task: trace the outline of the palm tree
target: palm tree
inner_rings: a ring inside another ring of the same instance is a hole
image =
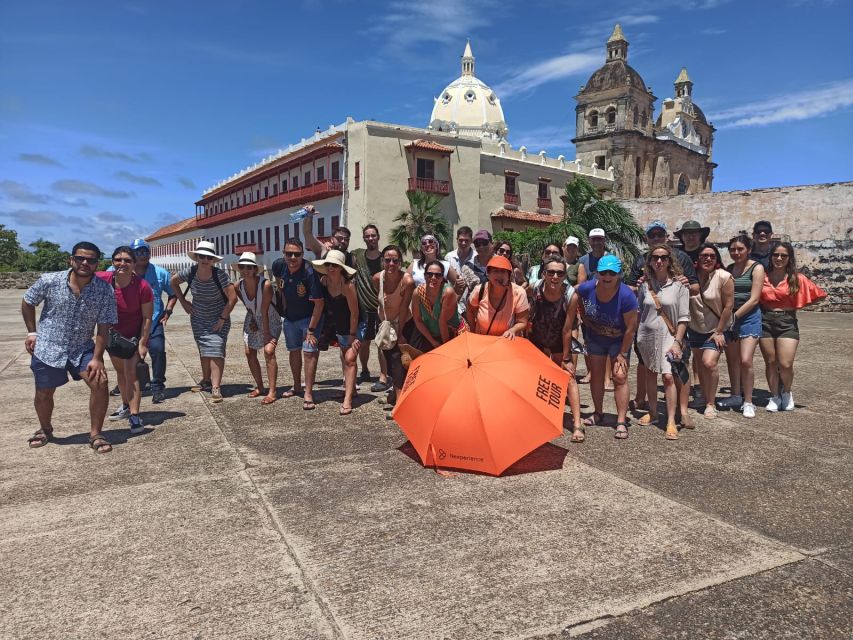
[[[440,211],[440,200],[437,195],[419,191],[409,191],[407,195],[410,206],[408,210],[403,210],[394,218],[394,222],[399,224],[391,229],[390,238],[393,243],[401,247],[403,251],[413,255],[420,250],[420,240],[423,235],[432,234],[438,239],[442,249],[448,250],[450,235],[450,227]]]
[[[592,228],[602,228],[606,232],[610,250],[620,256],[624,264],[631,264],[640,253],[640,243],[643,238],[643,231],[629,210],[615,201],[602,198],[595,186],[583,177],[577,176],[573,181],[566,184],[565,195],[561,196],[564,204],[563,219],[547,228],[544,234],[528,246],[529,256],[539,256],[549,242],[561,246],[568,236],[574,236],[580,239],[580,253],[588,251],[588,234]]]

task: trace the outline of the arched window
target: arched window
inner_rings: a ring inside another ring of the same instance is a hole
[[[598,112],[596,111],[592,111],[589,115],[589,126],[593,128],[597,127],[598,125]]]
[[[678,195],[683,195],[688,193],[689,187],[689,180],[685,174],[681,174],[678,181],[677,192]]]
[[[616,110],[611,107],[606,112],[606,124],[615,124],[616,120]]]

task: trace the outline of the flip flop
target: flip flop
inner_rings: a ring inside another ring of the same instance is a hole
[[[316,406],[314,402],[310,400],[304,400],[303,403],[303,410],[314,410]]]
[[[353,409],[352,407],[343,407],[343,405],[340,409],[339,414],[342,416],[350,415],[352,413]]]
[[[275,396],[271,396],[267,395],[261,400],[261,404],[266,405],[272,404],[272,403],[276,402],[277,398]]]
[[[583,424],[586,426],[594,426],[599,425],[603,423],[603,414],[595,412],[583,420]]]
[[[670,441],[679,439],[679,435],[678,430],[675,424],[671,423],[667,425],[665,439]]]
[[[570,441],[574,443],[580,443],[584,442],[585,438],[585,431],[583,427],[578,427],[572,431],[572,433]]]
[[[657,415],[655,414],[647,413],[638,420],[638,424],[642,426],[648,426],[657,421]]]

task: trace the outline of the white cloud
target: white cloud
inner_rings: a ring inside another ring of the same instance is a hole
[[[584,52],[571,53],[547,59],[533,64],[522,70],[514,76],[498,84],[495,88],[496,94],[503,99],[511,95],[526,92],[548,82],[582,74],[586,75],[602,65],[604,57],[601,50],[592,50]]]
[[[783,95],[766,100],[743,105],[713,114],[709,117],[720,129],[768,125],[784,122],[801,120],[823,116],[853,106],[853,78],[815,89]]]
[[[728,32],[726,29],[716,28],[705,28],[701,33],[705,35],[722,35]]]

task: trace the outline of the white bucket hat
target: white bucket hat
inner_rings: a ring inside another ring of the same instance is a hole
[[[246,251],[248,252],[244,252],[240,255],[237,265],[248,265],[257,267],[258,266],[255,253]]]
[[[345,264],[345,254],[338,250],[329,250],[324,259],[311,261],[315,269],[319,272],[325,274],[327,273],[326,266],[330,264],[336,265],[342,268],[347,274],[351,276],[355,275],[356,270]]]
[[[188,257],[192,260],[196,262],[198,261],[198,256],[208,256],[214,258],[216,262],[222,260],[222,256],[216,255],[214,243],[202,240],[198,242],[195,250],[188,252]]]

